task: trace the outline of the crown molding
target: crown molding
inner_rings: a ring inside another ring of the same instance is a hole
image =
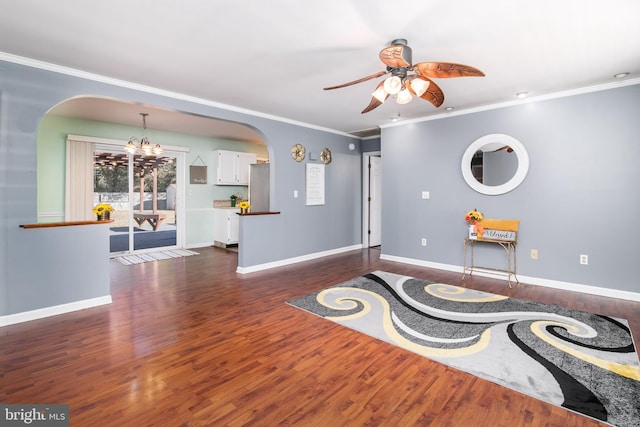
[[[328,128],[264,113],[197,97],[118,79],[46,62],[19,56],[0,51],[0,60],[16,64],[75,77],[157,95],[179,100],[235,112],[247,115],[280,122],[358,139],[360,138],[351,134],[333,129]]]
[[[640,78],[631,79],[584,87],[558,92],[509,101],[492,104],[447,112],[442,113],[421,118],[409,119],[380,125],[379,128],[388,128],[435,120],[451,117],[470,114],[497,109],[519,105],[573,96],[612,89],[627,86],[640,84]]]

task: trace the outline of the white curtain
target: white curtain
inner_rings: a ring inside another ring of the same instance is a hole
[[[92,213],[93,203],[93,183],[94,179],[93,162],[93,158],[94,144],[84,141],[80,141],[67,139],[66,148],[66,171],[65,194],[65,221],[72,221],[95,220],[96,216]]]

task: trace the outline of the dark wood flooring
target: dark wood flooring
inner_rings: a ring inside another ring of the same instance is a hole
[[[286,301],[377,269],[453,284],[463,284],[460,274],[380,260],[378,249],[355,251],[246,275],[236,274],[237,254],[217,248],[201,248],[199,256],[127,266],[112,260],[111,273],[113,304],[11,326],[0,328],[0,403],[69,403],[72,426],[426,426],[604,426],[598,422],[442,365],[289,306]],[[629,319],[635,336],[640,337],[640,304],[522,284],[509,289],[503,280],[476,277],[463,281],[467,287]]]

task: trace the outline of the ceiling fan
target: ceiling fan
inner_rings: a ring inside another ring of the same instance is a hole
[[[394,96],[399,104],[405,104],[411,101],[412,94],[432,103],[435,107],[439,107],[444,101],[444,94],[441,89],[431,78],[443,78],[484,76],[483,72],[473,67],[461,64],[441,62],[424,62],[412,64],[412,50],[407,44],[407,39],[394,39],[390,45],[382,50],[379,55],[381,61],[387,66],[385,70],[373,74],[344,84],[324,88],[324,90],[331,90],[345,87],[380,77],[387,74],[392,74],[383,81],[379,83],[372,95],[371,103],[361,112],[364,114],[378,107],[390,96]]]

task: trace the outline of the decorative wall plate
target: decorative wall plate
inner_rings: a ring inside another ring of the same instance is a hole
[[[321,160],[324,164],[328,164],[332,161],[331,152],[328,148],[325,148],[321,151],[320,156]]]
[[[305,147],[301,144],[297,144],[292,147],[292,158],[298,162],[302,161],[305,157],[305,151],[306,153]]]

